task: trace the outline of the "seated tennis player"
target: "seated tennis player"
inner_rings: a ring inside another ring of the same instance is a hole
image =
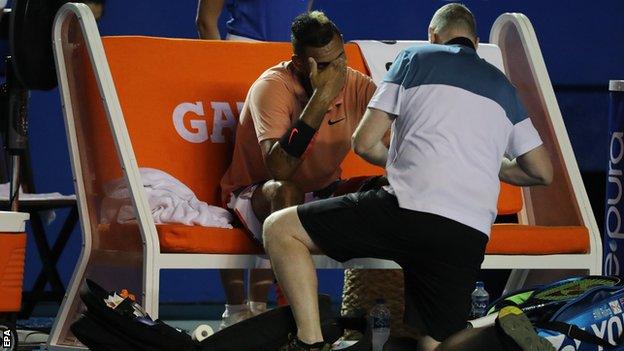
[[[321,12],[314,11],[297,16],[292,25],[292,60],[280,63],[266,70],[252,85],[246,98],[237,127],[232,162],[221,181],[222,199],[237,215],[248,231],[261,243],[262,223],[269,214],[283,208],[347,192],[349,186],[358,182],[353,179],[349,182],[342,178],[340,165],[351,149],[351,137],[359,123],[376,88],[370,77],[347,67],[342,35],[334,23]],[[267,291],[274,281],[271,270],[252,270],[250,277],[250,306],[244,305],[243,272],[238,270],[221,270],[228,302],[223,317],[222,328],[266,310]],[[316,146],[308,148],[309,142],[314,135]]]
[[[434,15],[428,29],[430,45],[409,48],[400,53],[373,97],[352,139],[353,149],[369,163],[386,167],[389,185],[376,189],[318,201],[281,210],[268,217],[264,224],[264,244],[279,283],[292,306],[299,332],[280,350],[330,350],[321,335],[317,302],[317,280],[311,254],[322,253],[342,262],[353,258],[368,257],[393,260],[403,267],[405,278],[405,322],[420,329],[425,336],[418,341],[418,350],[451,349],[442,343],[452,335],[465,328],[470,306],[470,295],[475,283],[495,216],[500,181],[522,186],[547,185],[552,181],[552,168],[549,156],[514,87],[502,72],[479,57],[476,52],[478,42],[473,14],[464,6],[454,3],[443,6]],[[533,332],[522,314],[509,312],[506,319],[512,339],[525,350],[552,350],[552,346]],[[310,143],[315,133],[296,133],[293,126],[290,140],[280,145],[286,152]],[[393,133],[389,149],[381,139],[391,126]]]

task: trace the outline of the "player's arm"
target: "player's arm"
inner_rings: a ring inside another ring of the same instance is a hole
[[[225,0],[199,0],[196,21],[196,23],[200,39],[220,40],[221,38],[218,27],[218,22]]]
[[[499,173],[500,180],[510,184],[521,186],[544,185],[548,185],[552,182],[553,176],[553,171],[551,161],[546,149],[542,144],[528,152],[519,156],[513,160],[504,159]]]
[[[346,78],[346,62],[342,55],[338,58],[332,61],[322,70],[318,70],[316,61],[310,58],[310,78],[314,91],[311,98],[300,116],[286,132],[278,139],[268,139],[261,142],[261,147],[266,165],[273,179],[280,180],[290,180],[302,162],[304,154],[310,145],[324,118],[332,102],[342,89]]]
[[[395,116],[383,111],[372,108],[368,108],[352,137],[352,146],[356,154],[357,154],[368,162],[378,166],[385,167],[388,155],[388,149],[384,141],[384,137],[389,129]]]

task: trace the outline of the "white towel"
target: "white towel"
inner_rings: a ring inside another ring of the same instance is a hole
[[[22,200],[42,200],[40,201],[51,200],[66,199],[75,200],[77,196],[73,195],[63,195],[59,192],[47,193],[35,193],[37,194],[29,193],[24,193],[20,185],[19,192],[19,198]],[[9,200],[10,187],[10,183],[4,183],[0,185],[0,199],[5,200]]]
[[[151,213],[156,224],[167,223],[179,223],[187,225],[198,225],[208,227],[232,228],[232,216],[230,212],[220,207],[209,205],[205,202],[198,200],[192,190],[175,178],[167,173],[160,170],[149,168],[139,168],[145,192],[147,195]],[[124,223],[136,221],[136,214],[130,200],[130,192],[123,178],[104,184],[104,198],[101,209],[101,223],[108,223],[115,222]]]
[[[47,193],[23,193],[22,187],[20,185],[19,192],[19,200],[41,201],[56,200],[75,200],[77,196],[73,195],[63,195],[59,192]],[[52,223],[56,218],[56,212],[53,210],[49,210],[45,211],[39,211],[40,214],[44,219],[45,224],[48,225]],[[4,183],[0,185],[0,200],[8,201],[10,198],[9,194],[11,189],[10,188],[10,183]]]

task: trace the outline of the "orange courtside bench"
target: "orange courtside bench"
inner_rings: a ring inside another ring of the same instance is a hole
[[[291,52],[290,44],[213,42],[139,37],[110,37],[103,40],[106,53],[139,167],[157,168],[169,173],[194,190],[199,199],[219,206],[219,181],[229,164],[233,141],[235,120],[250,85],[265,69],[278,62],[289,59]],[[515,224],[495,224],[487,248],[487,254],[519,254],[586,253],[589,245],[587,228],[579,226],[552,227]],[[242,229],[229,229],[197,227],[174,224],[156,225],[162,252],[209,253],[225,253],[229,254],[260,253],[260,249]],[[502,184],[498,206],[499,214],[505,215],[516,214],[524,208],[520,188]],[[380,174],[384,170],[367,164],[352,153],[343,163],[343,177]],[[346,50],[349,66],[367,74],[366,67],[356,45],[347,43]],[[107,231],[106,237],[126,236],[123,225],[104,226],[99,229]],[[182,104],[189,104],[182,116],[179,112]],[[108,179],[123,176],[118,173],[104,176]],[[202,142],[188,142],[193,136]],[[220,129],[215,122],[228,126]]]

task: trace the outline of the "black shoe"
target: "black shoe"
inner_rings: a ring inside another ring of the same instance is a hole
[[[284,345],[277,350],[280,351],[331,351],[332,349],[331,345],[323,342],[311,345],[308,345],[299,340],[295,335],[291,334],[289,336],[289,341]]]
[[[556,351],[556,348],[547,340],[537,334],[533,326],[526,315],[518,307],[512,306],[507,306],[500,310],[497,319],[497,324],[504,333],[513,339],[518,346],[524,351]]]

